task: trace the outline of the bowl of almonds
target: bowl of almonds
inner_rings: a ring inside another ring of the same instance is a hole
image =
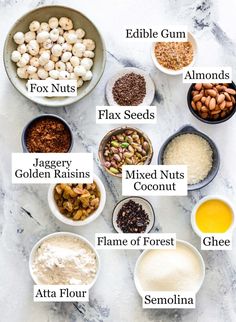
[[[192,84],[189,89],[187,97],[188,105],[191,113],[197,118],[201,121],[207,123],[212,124],[216,124],[221,123],[226,121],[232,117],[236,110],[236,86],[233,82],[231,83],[200,83]]]

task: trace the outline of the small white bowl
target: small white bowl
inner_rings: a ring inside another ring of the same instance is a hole
[[[106,200],[106,193],[105,188],[102,182],[97,175],[94,174],[94,180],[96,183],[100,192],[100,202],[98,208],[89,216],[84,220],[78,220],[76,221],[69,218],[68,218],[59,211],[58,207],[54,198],[54,189],[56,185],[57,184],[54,184],[50,185],[48,192],[48,203],[51,211],[56,218],[62,222],[69,225],[74,226],[83,226],[88,224],[95,220],[102,212],[104,208]]]
[[[122,77],[127,74],[134,73],[143,76],[145,80],[146,84],[146,94],[144,98],[142,103],[138,106],[147,106],[151,105],[154,99],[155,93],[155,86],[153,81],[149,74],[145,71],[141,69],[133,67],[125,67],[112,76],[107,83],[106,88],[106,98],[110,106],[119,106],[115,100],[114,100],[112,91],[114,86],[115,82]]]
[[[145,212],[148,214],[150,222],[147,226],[146,229],[145,233],[149,233],[152,229],[154,227],[155,221],[155,215],[154,210],[150,202],[143,198],[139,197],[127,197],[118,202],[115,207],[113,211],[112,219],[115,230],[119,233],[123,233],[123,231],[118,227],[117,223],[117,219],[118,213],[124,204],[130,200],[131,200],[141,205]]]
[[[37,277],[34,273],[32,267],[33,262],[35,254],[36,251],[43,241],[47,240],[56,236],[69,236],[75,238],[84,242],[85,243],[92,249],[96,256],[97,262],[97,272],[95,277],[92,283],[87,285],[89,290],[93,285],[94,285],[98,277],[100,270],[100,260],[98,252],[96,250],[92,244],[85,238],[84,237],[74,233],[66,232],[57,232],[48,235],[39,240],[33,247],[30,254],[29,259],[29,268],[30,274],[35,284],[40,285],[40,284],[37,279]]]
[[[151,48],[151,55],[154,65],[162,72],[166,74],[171,75],[173,76],[182,74],[184,69],[192,66],[195,64],[197,52],[197,43],[196,39],[192,33],[188,32],[188,41],[191,42],[191,43],[193,47],[193,59],[191,63],[187,66],[183,68],[178,70],[174,70],[166,68],[159,63],[155,55],[155,46],[156,42],[153,42]]]
[[[226,234],[231,233],[235,227],[235,210],[233,205],[228,199],[223,196],[217,195],[209,195],[199,200],[196,204],[192,210],[191,217],[191,224],[193,229],[198,236],[201,237],[205,236],[206,234],[201,231],[198,227],[196,223],[196,213],[198,208],[205,202],[209,200],[218,200],[222,201],[228,205],[231,208],[233,216],[233,220],[231,225],[227,231]]]
[[[202,276],[197,289],[192,291],[196,293],[200,290],[205,277],[205,264],[203,259],[200,253],[193,245],[186,241],[177,239],[176,242],[176,246],[177,245],[177,243],[181,244],[187,247],[197,256],[201,266],[201,271]],[[138,258],[135,265],[134,274],[134,280],[136,288],[141,297],[142,295],[143,297],[144,292],[139,281],[137,272],[138,268],[139,265],[145,254],[154,249],[146,249],[148,250],[144,250]]]

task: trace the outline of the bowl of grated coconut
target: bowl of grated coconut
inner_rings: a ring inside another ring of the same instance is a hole
[[[174,134],[167,139],[163,144],[160,149],[158,157],[158,164],[163,165],[187,165],[188,173],[187,179],[188,185],[188,191],[200,189],[209,184],[215,177],[219,169],[220,163],[220,156],[216,145],[208,136],[192,127],[191,125],[185,125]]]

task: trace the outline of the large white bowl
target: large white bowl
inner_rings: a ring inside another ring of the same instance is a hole
[[[182,244],[190,249],[198,258],[201,265],[202,273],[201,279],[197,289],[195,290],[192,291],[196,293],[200,290],[205,277],[205,264],[203,259],[200,253],[194,246],[187,242],[183,240],[178,240],[177,238],[176,243]],[[142,296],[144,292],[140,284],[137,273],[138,267],[141,261],[145,254],[154,249],[146,249],[148,250],[144,250],[138,258],[136,262],[134,273],[134,280],[136,288],[141,297]]]
[[[99,31],[92,21],[82,13],[75,9],[69,7],[58,5],[48,5],[46,6],[39,7],[28,12],[17,20],[14,24],[6,37],[3,56],[5,69],[10,81],[17,90],[23,95],[34,102],[41,105],[57,107],[71,104],[81,99],[92,91],[99,81],[105,68],[106,56],[105,44]],[[84,83],[82,87],[78,88],[77,96],[65,97],[51,97],[29,96],[26,86],[26,80],[20,79],[17,75],[16,70],[17,68],[15,63],[11,61],[11,54],[13,50],[16,50],[17,46],[14,42],[13,36],[17,31],[27,32],[29,24],[34,20],[38,20],[40,22],[45,22],[49,20],[49,18],[54,16],[59,18],[64,16],[72,19],[75,29],[82,28],[86,31],[86,37],[94,40],[96,44],[94,62],[92,69],[93,77],[90,81]]]
[[[231,225],[227,231],[226,233],[232,233],[232,232],[235,227],[235,210],[234,206],[226,197],[218,195],[209,195],[199,200],[194,207],[191,214],[191,221],[192,227],[196,234],[200,237],[204,237],[206,234],[201,231],[198,227],[196,223],[196,213],[199,207],[205,202],[209,200],[214,200],[216,199],[222,201],[228,205],[231,208],[233,216],[233,220]]]
[[[33,247],[30,254],[29,261],[29,268],[30,274],[35,284],[39,285],[39,283],[36,276],[33,271],[32,266],[35,254],[36,251],[43,241],[47,240],[56,236],[68,236],[76,238],[84,242],[92,249],[96,256],[97,262],[97,272],[95,277],[92,283],[87,285],[88,289],[90,289],[95,283],[98,277],[100,270],[100,260],[98,252],[96,250],[92,244],[85,238],[84,237],[74,233],[66,232],[57,232],[48,235],[39,240]]]
[[[51,211],[56,218],[62,222],[69,225],[74,226],[83,226],[88,224],[95,220],[102,212],[104,208],[106,200],[106,192],[104,186],[102,182],[97,175],[94,174],[94,180],[96,183],[100,192],[100,200],[99,207],[89,216],[84,220],[80,220],[76,221],[69,218],[68,218],[59,211],[58,207],[54,198],[54,189],[56,185],[57,184],[54,184],[50,185],[48,192],[48,203]]]
[[[191,63],[187,66],[183,68],[178,70],[174,70],[166,68],[159,63],[155,55],[155,46],[156,42],[153,42],[151,48],[151,55],[154,65],[162,72],[166,74],[171,75],[173,76],[182,74],[184,69],[192,66],[195,64],[197,52],[197,42],[195,38],[192,33],[188,32],[188,41],[191,42],[191,43],[193,47],[193,59]]]

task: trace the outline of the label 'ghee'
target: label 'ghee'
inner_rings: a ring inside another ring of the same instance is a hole
[[[202,203],[199,207],[196,212],[196,224],[200,231],[204,233],[225,233],[229,229],[232,224],[233,220],[233,214],[232,210],[227,203],[221,200],[217,199],[211,199],[213,200],[208,200]]]

